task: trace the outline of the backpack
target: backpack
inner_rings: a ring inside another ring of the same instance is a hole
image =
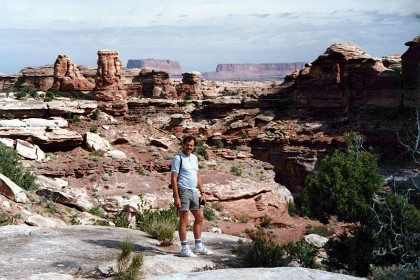
[[[182,159],[181,155],[177,154],[180,158],[180,162],[179,173],[181,171],[182,163]],[[168,186],[169,189],[172,189],[172,185],[171,182]]]

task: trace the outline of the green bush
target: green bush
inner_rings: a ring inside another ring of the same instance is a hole
[[[91,113],[90,118],[93,120],[98,120],[99,116],[101,111],[98,109],[95,110]]]
[[[223,205],[219,202],[221,201],[216,201],[218,202],[215,202],[211,204],[212,208],[219,212],[223,210]]]
[[[374,204],[372,216],[373,217],[367,225],[374,236],[375,246],[373,253],[373,262],[377,265],[389,266],[394,265],[415,266],[420,269],[420,210],[416,208],[413,204],[408,203],[408,198],[391,193],[384,200]]]
[[[121,211],[115,216],[114,221],[115,226],[118,227],[128,228],[130,223],[129,218],[129,214],[130,214],[128,205],[125,205],[122,211]]]
[[[370,271],[370,265],[372,262],[372,254],[374,247],[373,237],[368,229],[368,228],[361,226],[356,229],[352,236],[347,233],[338,236],[338,239],[330,239],[324,247],[328,256],[327,260],[324,262],[330,270],[344,270],[353,275],[364,277],[368,275]]]
[[[224,148],[224,145],[222,140],[220,139],[216,139],[214,143],[216,147],[216,148],[220,149]]]
[[[271,217],[266,214],[265,214],[263,218],[261,220],[260,226],[264,228],[271,228],[272,226],[272,219],[273,221],[272,217]]]
[[[15,94],[16,99],[23,99],[29,96],[33,98],[37,98],[39,97],[38,93],[36,89],[32,87],[25,86],[18,89],[20,90]]]
[[[172,203],[168,209],[163,209],[155,211],[148,209],[143,211],[143,213],[138,213],[136,216],[137,225],[139,229],[149,234],[153,238],[159,240],[163,246],[168,246],[173,244],[174,238],[174,234],[178,227],[178,223],[177,210]]]
[[[237,176],[241,176],[242,172],[241,168],[237,166],[236,167],[235,165],[231,167],[230,170],[231,173]]]
[[[15,93],[15,98],[19,100],[25,99],[27,97],[27,93],[25,92],[19,92]]]
[[[305,181],[305,188],[303,194],[303,200],[312,215],[323,223],[327,223],[329,216],[336,215],[339,220],[350,222],[360,221],[361,218],[366,217],[374,194],[383,183],[383,179],[379,172],[377,164],[377,156],[360,148],[363,140],[360,136],[354,133],[348,133],[346,137],[347,151],[343,152],[336,150],[332,156],[325,157],[321,162],[318,170],[314,173],[308,176]]]
[[[372,275],[373,276],[368,279],[377,280],[387,280],[391,279],[408,280],[416,280],[420,279],[420,268],[407,267],[397,266],[393,266],[391,267],[377,268],[373,270]]]
[[[286,266],[290,262],[290,258],[286,252],[283,246],[279,245],[275,240],[275,236],[271,233],[265,231],[260,227],[258,227],[254,230],[250,230],[248,229],[244,231],[249,237],[253,241],[249,242],[244,242],[240,240],[233,250],[233,253],[237,255],[239,259],[243,261],[245,266],[250,267],[277,267]]]
[[[0,226],[12,225],[15,224],[15,220],[14,218],[9,216],[5,213],[0,210]]]
[[[243,214],[239,217],[239,221],[242,223],[248,223],[249,219],[245,214]]]
[[[305,234],[316,234],[320,236],[327,237],[328,237],[334,234],[332,233],[334,232],[330,232],[325,226],[313,226],[310,225],[306,226],[306,229]]]
[[[314,246],[308,243],[303,239],[301,239],[301,240],[295,243],[293,242],[289,242],[285,247],[285,249],[288,253],[291,259],[299,263],[301,267],[310,268],[317,269],[315,268],[320,268],[320,266],[316,261],[316,257],[318,253],[318,249]]]
[[[287,201],[287,204],[288,212],[291,217],[295,217],[298,216],[298,211],[296,207],[296,206],[292,200],[288,200],[290,201]]]
[[[24,168],[20,160],[20,158],[16,151],[8,147],[4,144],[0,142],[0,173],[7,177],[19,186],[24,189],[30,191],[34,191],[39,187],[36,183],[36,177],[31,171]]]
[[[204,142],[200,140],[196,140],[194,152],[195,153],[198,155],[203,156],[206,161],[207,159],[208,161],[209,157],[206,147],[204,146]]]
[[[134,243],[129,240],[124,240],[121,247],[121,252],[117,260],[117,267],[118,271],[115,279],[122,280],[132,280],[141,279],[143,274],[142,269],[144,261],[142,254],[132,254]]]
[[[95,133],[97,133],[98,129],[98,127],[97,126],[94,126],[90,127],[90,132]]]
[[[204,205],[203,212],[204,218],[209,221],[213,221],[215,219],[216,215],[214,209],[206,205],[205,207]]]

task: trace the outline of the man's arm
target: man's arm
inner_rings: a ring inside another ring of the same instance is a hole
[[[181,207],[181,202],[179,196],[177,180],[178,182],[178,173],[176,172],[171,172],[171,183],[173,192],[174,204],[177,209]]]

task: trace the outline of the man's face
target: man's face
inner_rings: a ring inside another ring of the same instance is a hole
[[[183,150],[184,154],[188,156],[189,155],[191,154],[195,146],[194,140],[190,140],[192,141],[187,142],[184,144],[183,145]]]

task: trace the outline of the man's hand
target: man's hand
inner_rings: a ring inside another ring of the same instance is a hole
[[[175,197],[174,200],[174,205],[178,210],[181,206],[181,201],[179,197]]]

